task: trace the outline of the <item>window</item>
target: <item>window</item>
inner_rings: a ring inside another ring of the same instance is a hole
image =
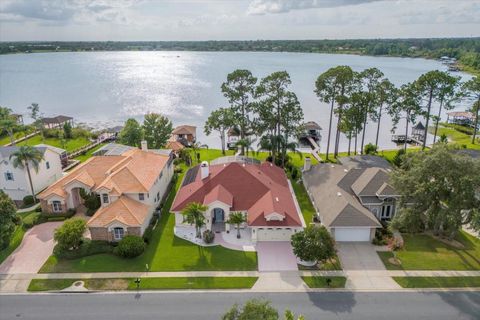
[[[14,177],[12,172],[5,172],[5,179],[8,181],[14,181]]]
[[[50,169],[50,165],[48,161],[46,163],[46,168],[47,170]]]
[[[53,212],[62,212],[62,205],[60,201],[54,201],[53,200],[52,205]]]
[[[109,199],[108,194],[102,194],[102,197],[103,203],[109,203]]]
[[[140,193],[138,194],[139,196],[139,200],[142,201],[146,198],[145,197],[144,193]]]
[[[114,239],[117,240],[121,240],[124,236],[124,229],[120,227],[115,227],[113,231],[114,231]]]

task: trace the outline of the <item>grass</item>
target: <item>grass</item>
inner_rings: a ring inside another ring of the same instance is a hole
[[[347,278],[339,276],[337,277],[333,277],[313,276],[303,276],[302,278],[309,288],[343,288],[345,287],[346,279]],[[331,279],[331,281],[330,286],[327,285],[327,279]]]
[[[453,129],[455,128],[439,126],[437,135],[440,136],[444,134],[449,138],[450,143],[454,143],[458,144],[462,146],[466,146],[466,148],[480,150],[480,144],[472,144],[471,142],[472,138],[471,136]],[[433,129],[431,127],[430,131]]]
[[[453,288],[476,287],[480,287],[480,277],[475,276],[473,277],[392,277],[402,288]]]
[[[388,260],[393,256],[391,252],[377,252],[388,270],[480,270],[480,239],[474,237],[462,231],[458,235],[456,239],[466,247],[463,249],[456,248],[435,239],[429,235],[416,235],[404,234],[405,247],[401,250],[397,251],[397,258],[401,261],[401,265],[391,264]]]
[[[18,146],[27,145],[33,146],[39,144],[47,144],[56,147],[64,149],[68,152],[74,151],[74,150],[86,145],[90,143],[89,139],[82,137],[73,139],[69,139],[65,141],[65,145],[62,146],[61,139],[55,138],[46,138],[42,141],[41,135],[36,135],[28,139],[17,144]]]
[[[222,151],[218,149],[200,149],[197,151],[200,155],[200,161],[210,161],[223,156]],[[289,152],[288,154],[291,158],[292,164],[298,167],[302,167],[304,162],[304,157],[309,155],[312,160],[312,164],[316,164],[318,163],[315,158],[310,155],[305,153],[300,156],[298,153]],[[253,152],[251,151],[245,156],[257,159],[261,161],[265,161],[270,154],[267,152]],[[226,156],[231,156],[235,154],[235,151],[231,150],[226,150]],[[191,152],[193,164],[197,164],[197,163],[192,150]]]
[[[304,185],[303,182],[291,181],[292,187],[294,191],[303,216],[306,224],[308,225],[309,223],[313,222],[313,217],[316,211],[312,204]]]
[[[133,259],[126,259],[110,254],[100,254],[72,260],[59,259],[53,254],[42,267],[40,273],[65,272],[113,272],[144,271],[147,263],[152,271],[214,271],[257,270],[257,259],[256,252],[246,252],[227,249],[220,246],[208,247],[202,247],[175,236],[173,230],[175,223],[175,217],[169,210],[182,179],[182,174],[176,182],[175,188],[169,195],[166,203],[162,211],[162,215],[154,232],[150,243],[143,254]]]
[[[254,285],[258,278],[256,277],[165,277],[157,278],[141,278],[140,287],[141,290],[161,290],[184,289],[249,289]],[[48,291],[56,291],[64,289],[71,286],[75,282],[80,280],[83,281],[86,288],[92,290],[136,290],[137,286],[134,278],[101,278],[97,279],[32,279],[27,290],[31,292]]]
[[[0,251],[0,264],[20,245],[23,239],[24,235],[26,231],[23,225],[17,225],[8,246]],[[29,212],[20,213],[18,214],[22,219],[22,223],[27,223],[33,221],[34,218],[40,214],[34,211]]]
[[[27,291],[33,292],[46,291],[57,290],[61,290],[66,288],[72,285],[75,280],[73,279],[32,279],[28,287]]]
[[[144,290],[165,289],[247,289],[252,287],[258,279],[257,277],[168,277],[170,278],[161,277],[159,278],[141,278],[140,289]],[[128,289],[132,290],[136,289],[136,285],[133,280],[129,284]]]
[[[81,162],[84,162],[90,158],[95,151],[96,151],[107,144],[108,143],[102,143],[92,149],[91,149],[84,154],[78,156],[73,159],[78,160]]]

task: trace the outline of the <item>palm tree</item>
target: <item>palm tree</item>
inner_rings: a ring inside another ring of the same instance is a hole
[[[227,223],[236,225],[237,233],[237,239],[239,239],[241,238],[240,231],[240,224],[241,224],[247,221],[246,220],[245,216],[242,212],[236,211],[231,213],[230,214]]]
[[[0,134],[3,130],[4,131],[9,135],[10,139],[10,144],[13,145],[15,144],[14,133],[19,127],[19,126],[16,119],[12,116],[11,111],[9,108],[0,107]]]
[[[237,147],[240,146],[242,151],[243,149],[247,156],[249,155],[249,151],[254,151],[253,148],[253,142],[256,141],[249,138],[243,138],[245,139],[241,139],[236,143]]]
[[[39,163],[44,159],[43,154],[37,149],[33,147],[29,146],[21,146],[18,150],[12,153],[9,157],[13,164],[14,168],[26,169],[28,175],[31,191],[33,198],[35,204],[36,202],[35,194],[32,181],[30,169],[30,164],[37,173],[39,168]]]
[[[184,221],[191,225],[195,225],[196,231],[196,237],[201,239],[201,229],[205,224],[205,218],[204,214],[208,207],[196,202],[192,202],[185,207],[181,212],[184,218]]]

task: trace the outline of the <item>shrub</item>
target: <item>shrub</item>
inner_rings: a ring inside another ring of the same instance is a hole
[[[291,172],[291,176],[292,180],[296,180],[298,176],[298,168],[294,167],[293,167]]]
[[[41,215],[37,212],[34,212],[28,215],[23,218],[23,228],[25,229],[29,229],[35,225],[38,224],[40,216]]]
[[[76,139],[77,138],[82,138],[80,137],[89,138],[91,137],[91,132],[86,129],[78,127],[72,129],[72,137]]]
[[[19,215],[15,215],[12,219],[12,222],[16,225],[18,226],[19,225],[22,223],[22,219]]]
[[[72,127],[70,123],[68,122],[66,122],[63,127],[64,134],[64,138],[67,139],[71,139],[73,136],[72,131]]]
[[[87,209],[87,216],[92,216],[101,205],[100,197],[96,193],[92,192],[88,192],[84,189],[80,189],[80,195],[83,200],[84,200],[84,204]]]
[[[42,210],[41,206],[39,206],[34,210],[37,212],[42,212]]]
[[[175,167],[174,172],[175,173],[179,174],[183,172],[183,169],[180,167]]]
[[[402,164],[405,156],[405,148],[404,150],[403,148],[398,150],[392,160],[392,163],[397,167],[401,167]]]
[[[32,195],[28,195],[23,198],[23,204],[28,207],[29,206],[30,206],[34,204],[34,199]]]
[[[126,235],[123,239],[119,241],[118,246],[114,249],[114,253],[122,257],[127,258],[133,258],[138,256],[144,252],[145,248],[145,243],[141,237],[133,235]]]
[[[105,253],[111,253],[113,250],[113,246],[106,241],[84,239],[80,245],[77,250],[63,250],[60,246],[56,245],[53,251],[54,255],[62,259],[76,259],[91,255]]]
[[[143,235],[143,239],[146,244],[149,244],[153,235],[153,225],[149,225],[145,230]]]
[[[7,194],[0,190],[0,249],[6,248],[9,244],[14,231],[15,231],[15,226],[14,219],[16,215],[16,207],[14,203]]]
[[[364,153],[368,155],[373,155],[377,154],[377,148],[379,147],[371,143],[370,143],[366,145],[365,145],[364,149]]]
[[[44,137],[47,138],[59,138],[63,137],[63,133],[62,130],[58,129],[45,129],[43,132]]]
[[[78,218],[74,218],[68,220],[61,226],[55,230],[54,235],[54,240],[58,242],[59,247],[63,250],[77,249],[80,245],[82,243],[83,235],[86,230],[86,223],[84,219]]]
[[[209,244],[213,243],[215,236],[214,232],[213,232],[210,230],[205,230],[203,233],[203,241],[208,244]]]

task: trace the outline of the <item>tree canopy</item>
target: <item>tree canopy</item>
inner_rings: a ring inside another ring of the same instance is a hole
[[[143,138],[143,132],[142,128],[139,123],[136,119],[131,118],[126,121],[124,128],[121,131],[119,135],[119,139],[120,143],[131,146],[138,147],[140,146],[140,143]]]
[[[147,142],[148,147],[152,149],[159,149],[164,148],[167,142],[170,137],[173,130],[172,122],[166,117],[157,113],[149,113],[145,115],[145,116],[142,128],[144,133],[144,138]]]
[[[14,221],[16,213],[16,207],[14,203],[7,194],[0,190],[0,249],[7,247],[11,239],[13,233],[15,229],[15,225]]]

